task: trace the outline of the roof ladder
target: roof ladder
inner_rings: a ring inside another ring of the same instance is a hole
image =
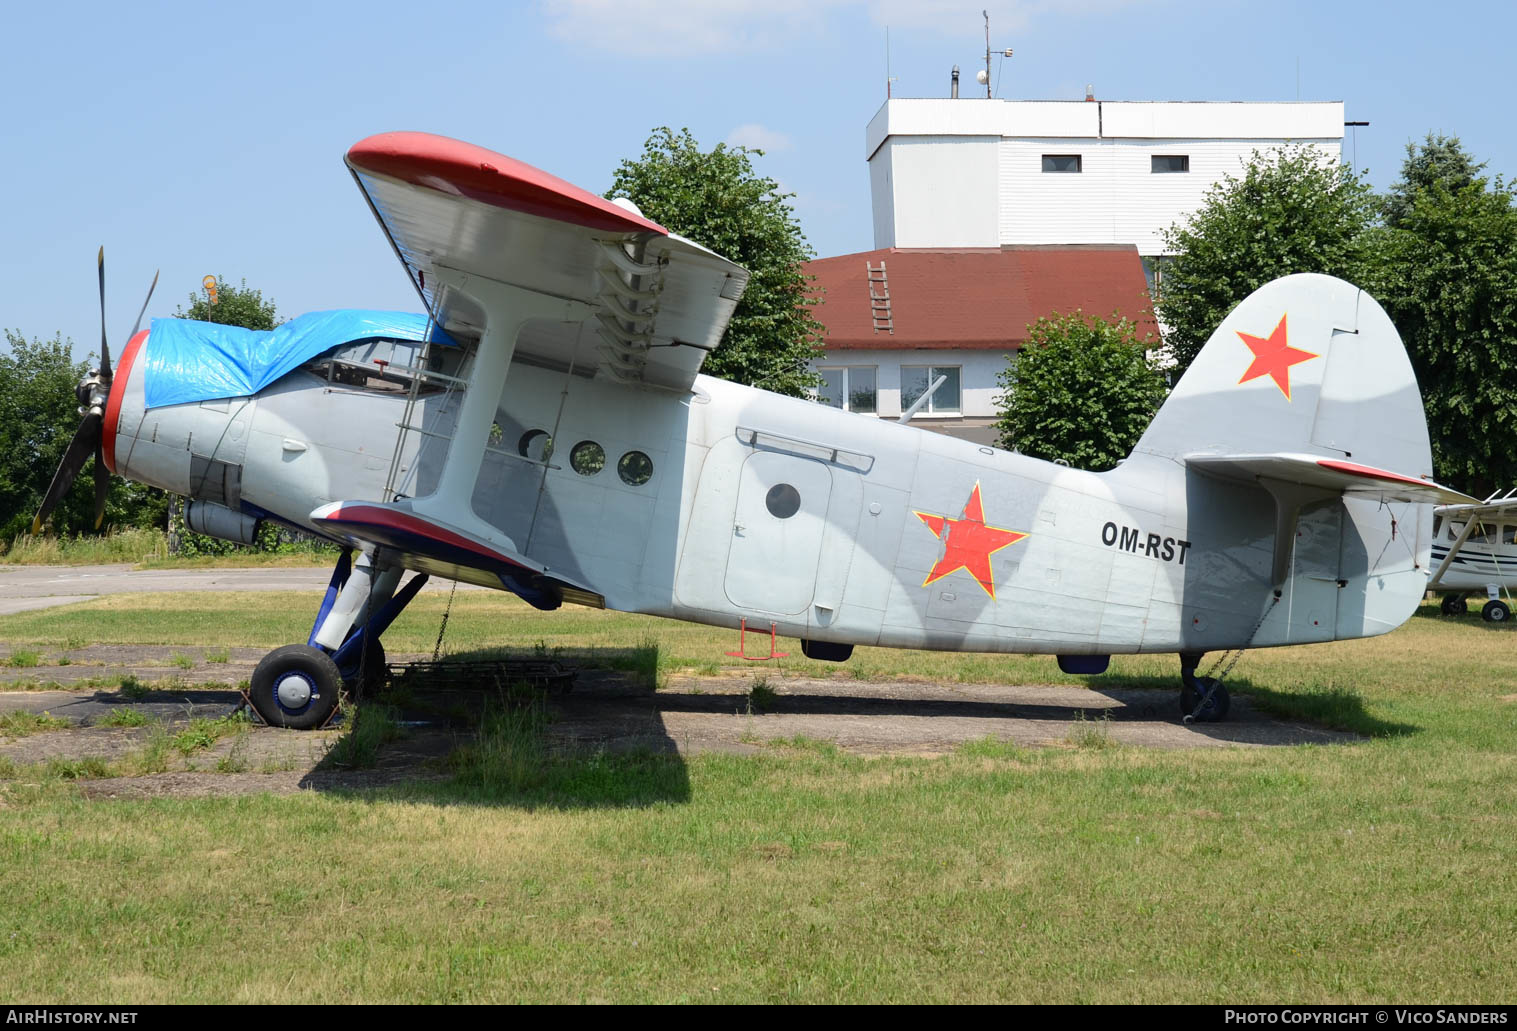
[[[883,330],[893,335],[893,318],[885,263],[882,259],[878,268],[874,268],[871,262],[866,261],[866,266],[873,330],[876,334]]]

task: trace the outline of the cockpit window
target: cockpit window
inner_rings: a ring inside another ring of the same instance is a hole
[[[455,348],[432,347],[425,369],[421,365],[424,346],[422,342],[375,339],[348,343],[328,352],[307,364],[305,368],[332,383],[374,392],[405,394],[419,378],[418,394],[429,394],[445,390],[456,371],[460,356]]]

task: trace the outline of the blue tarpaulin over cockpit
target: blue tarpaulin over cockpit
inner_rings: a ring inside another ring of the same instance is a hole
[[[374,339],[422,341],[431,327],[431,340],[447,346],[458,346],[451,338],[422,314],[359,310],[336,310],[306,313],[270,331],[256,331],[233,326],[171,318],[153,320],[146,345],[145,404],[149,408],[255,394],[303,364],[341,344]]]

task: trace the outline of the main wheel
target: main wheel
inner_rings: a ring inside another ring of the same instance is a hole
[[[1443,597],[1440,606],[1442,613],[1449,616],[1464,615],[1467,611],[1467,604],[1463,595],[1450,594]]]
[[[1482,616],[1485,621],[1494,623],[1506,621],[1510,616],[1510,609],[1503,601],[1493,599],[1487,602],[1482,610]]]
[[[1196,721],[1214,722],[1225,719],[1230,707],[1230,697],[1225,687],[1219,686],[1212,693],[1204,708],[1199,712],[1195,712],[1197,705],[1216,681],[1213,677],[1199,677],[1182,684],[1180,702],[1183,716],[1189,716],[1194,712]]]
[[[271,726],[293,729],[312,729],[324,725],[338,704],[342,681],[338,668],[329,655],[317,648],[303,644],[291,644],[272,651],[256,667],[251,679],[249,697],[260,716]]]

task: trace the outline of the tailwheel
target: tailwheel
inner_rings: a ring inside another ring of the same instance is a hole
[[[343,679],[333,659],[319,648],[303,644],[291,644],[272,651],[258,664],[252,676],[249,693],[251,703],[262,719],[271,726],[293,729],[313,729],[324,725],[337,707]]]
[[[1494,599],[1487,602],[1482,609],[1482,617],[1485,621],[1494,623],[1507,621],[1510,617],[1510,610],[1505,602]]]
[[[1227,689],[1211,677],[1186,677],[1182,684],[1180,703],[1184,721],[1216,722],[1225,719],[1230,707],[1230,697]]]
[[[1464,595],[1449,594],[1443,597],[1439,607],[1444,615],[1453,616],[1462,615],[1467,612],[1467,604]]]

